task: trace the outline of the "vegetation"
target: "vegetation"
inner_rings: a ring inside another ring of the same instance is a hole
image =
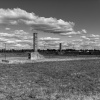
[[[71,55],[100,55],[100,50],[94,50],[96,49],[92,50],[85,49],[87,50],[82,50],[68,49],[63,49],[61,50],[57,49],[59,50],[52,49],[42,50],[38,49],[38,52],[45,55],[52,55],[50,54],[55,55],[64,55],[62,56]],[[1,48],[0,53],[6,53],[4,52],[9,53],[23,53],[32,52],[35,50],[31,49],[23,49],[17,50],[13,49],[9,50],[2,49]]]
[[[53,62],[41,62],[35,63],[17,64],[0,64],[0,100],[99,100],[100,98],[100,60],[94,59],[96,60],[81,60]]]

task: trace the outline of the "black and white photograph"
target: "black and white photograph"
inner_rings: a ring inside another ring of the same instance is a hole
[[[100,100],[100,0],[0,0],[0,100]]]

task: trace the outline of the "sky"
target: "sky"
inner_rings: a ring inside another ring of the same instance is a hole
[[[3,49],[6,42],[7,49],[32,49],[32,43],[33,45],[32,37],[33,39],[32,33],[37,32],[38,34],[38,48],[41,49],[58,49],[59,47],[59,43],[62,43],[63,49],[100,49],[100,0],[0,0],[0,49]]]

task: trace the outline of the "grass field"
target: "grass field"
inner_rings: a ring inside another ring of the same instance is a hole
[[[66,61],[62,61],[42,62],[34,63],[16,64],[0,64],[0,100],[100,100],[100,59],[92,59],[90,60],[78,60]]]

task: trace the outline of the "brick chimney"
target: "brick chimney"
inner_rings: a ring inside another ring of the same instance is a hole
[[[33,46],[34,52],[37,52],[38,48],[38,38],[37,40],[38,36],[37,37],[38,33],[33,33]]]

